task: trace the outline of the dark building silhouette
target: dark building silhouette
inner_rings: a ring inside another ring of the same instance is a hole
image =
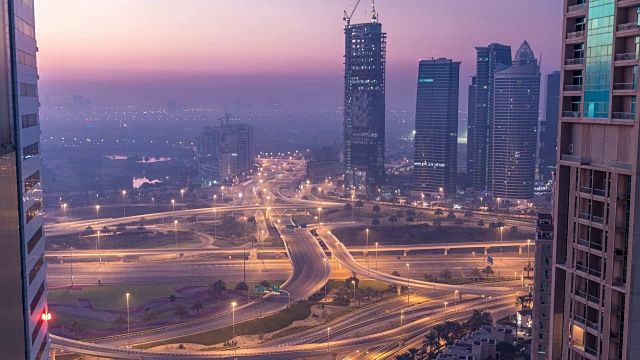
[[[539,177],[543,180],[552,180],[552,174],[556,168],[557,143],[560,96],[560,81],[561,75],[559,71],[555,71],[547,76],[546,89],[546,98],[545,119],[541,122],[540,131],[539,158]]]
[[[467,144],[467,173],[470,178],[473,179],[474,169],[474,162],[475,154],[474,156],[475,136],[475,110],[476,102],[475,104],[476,88],[476,78],[474,75],[472,78],[472,83],[468,89],[468,105]]]

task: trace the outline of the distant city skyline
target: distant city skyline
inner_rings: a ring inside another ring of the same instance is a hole
[[[194,0],[177,10],[173,2],[164,0],[100,1],[64,0],[60,2],[36,2],[37,30],[39,37],[39,66],[41,74],[41,94],[45,97],[80,94],[95,99],[96,104],[148,103],[163,104],[172,97],[179,102],[223,103],[239,98],[258,103],[268,102],[303,108],[332,109],[341,105],[343,61],[343,30],[342,11],[351,4],[352,0],[335,0],[319,2],[284,0],[265,2],[246,0],[231,3]],[[415,104],[417,65],[420,59],[447,57],[461,61],[461,86],[466,89],[475,70],[475,47],[497,42],[516,46],[526,39],[542,58],[542,74],[550,73],[560,67],[560,41],[556,40],[562,24],[561,11],[562,3],[554,0],[525,0],[517,2],[460,0],[453,6],[446,0],[421,1],[409,0],[394,2],[379,0],[376,5],[389,36],[387,110],[411,110]],[[371,12],[369,1],[362,1],[353,22],[367,20]],[[465,91],[460,97],[460,109],[466,109],[467,96]],[[117,28],[112,23],[114,18],[119,19]]]

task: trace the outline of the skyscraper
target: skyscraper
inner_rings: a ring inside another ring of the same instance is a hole
[[[639,281],[640,252],[635,246],[640,244],[640,213],[636,213],[640,205],[638,175],[640,170],[638,152],[640,126],[636,108],[638,56],[637,38],[640,34],[638,22],[638,1],[620,0],[591,0],[587,1],[565,0],[563,10],[564,17],[561,103],[553,219],[555,227],[553,263],[551,341],[549,359],[640,359],[638,336],[640,332]]]
[[[44,256],[45,243],[43,231],[40,138],[38,89],[37,84],[38,77],[36,57],[37,47],[35,36],[33,0],[5,0],[0,3],[1,14],[0,19],[3,34],[0,38],[0,169],[0,280],[4,294],[0,299],[0,345],[3,359],[48,359],[48,314],[47,303],[46,266]]]
[[[385,78],[386,56],[386,33],[382,32],[382,26],[378,21],[378,14],[374,11],[372,21],[368,23],[358,24],[348,24],[345,28],[345,65],[344,128],[344,161],[345,181],[348,188],[360,193],[376,193],[383,183],[385,173],[384,169],[385,153]]]
[[[476,47],[477,53],[476,86],[475,105],[475,120],[473,156],[473,186],[476,191],[483,191],[488,190],[489,177],[491,173],[491,163],[490,144],[492,136],[493,122],[493,108],[494,98],[493,89],[495,73],[500,69],[512,65],[511,51],[511,47],[495,43],[493,43],[486,47]]]
[[[542,180],[552,180],[552,173],[555,172],[557,147],[558,140],[557,135],[559,114],[560,94],[560,78],[561,76],[559,71],[555,71],[547,76],[546,87],[546,94],[545,117],[540,126],[539,163],[539,175]]]
[[[460,62],[455,62],[449,59],[424,60],[420,61],[417,91],[416,121],[415,129],[413,187],[414,195],[421,196],[422,194],[435,198],[442,195],[446,197],[454,196],[456,191],[458,115],[459,83]]]
[[[491,156],[489,162],[490,166],[489,183],[490,193],[495,198],[515,203],[519,200],[531,200],[533,195],[535,175],[540,86],[540,73],[539,66],[533,52],[528,43],[524,41],[516,53],[512,67],[496,71],[494,81],[494,99],[492,128],[489,152]]]
[[[468,108],[467,141],[467,173],[470,179],[473,179],[474,167],[474,159],[475,155],[474,151],[475,141],[475,110],[476,104],[475,100],[476,92],[476,78],[474,75],[472,78],[472,83],[468,89]]]

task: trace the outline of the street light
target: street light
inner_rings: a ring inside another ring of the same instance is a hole
[[[321,212],[322,208],[319,207],[317,208],[318,212],[318,222],[320,225],[321,221],[320,216],[321,216]]]
[[[531,240],[529,238],[527,241],[527,256],[529,260],[530,258],[530,244]]]
[[[454,297],[454,306],[458,305],[457,304],[458,290],[455,290]]]
[[[354,291],[354,295],[353,297],[354,301],[354,305],[355,307],[356,299],[356,284],[355,280],[352,280],[353,287]],[[354,316],[354,321],[355,319],[355,314]]]
[[[176,250],[178,249],[178,245],[177,232],[177,228],[178,220],[174,220],[174,230],[175,244]],[[177,256],[178,258],[178,253]]]
[[[128,345],[129,349],[131,347],[130,342],[130,317],[129,302],[130,294],[128,293],[126,293],[126,297],[127,313],[127,331]]]
[[[100,232],[98,229],[97,234],[97,247],[99,258],[99,263],[101,266],[101,255],[100,238]]]
[[[376,251],[376,255],[375,259],[376,265],[376,271],[378,271],[378,242],[375,243]]]
[[[175,210],[175,200],[173,199],[171,200],[172,208],[172,212],[176,211]]]
[[[182,206],[182,210],[184,210],[184,196],[185,190],[183,189],[181,189],[181,198]]]
[[[155,198],[152,197],[152,213],[155,213]]]
[[[444,302],[444,306],[445,310],[446,310],[448,302]]]
[[[365,258],[368,271],[369,276],[370,274],[370,269],[368,259],[368,248],[369,232],[369,228],[367,228],[366,231],[366,239],[365,254]]]
[[[324,300],[326,303],[327,299],[327,290],[328,278],[327,281],[325,283],[325,295]],[[323,257],[323,263],[326,271],[327,260],[326,256],[324,259]]]
[[[95,206],[96,210],[96,217],[98,223],[99,220],[99,213],[100,205],[97,205]]]
[[[236,302],[233,302],[231,303],[232,307],[232,339],[236,338],[235,337],[235,308],[237,304]]]
[[[124,190],[122,191],[123,203],[123,217],[126,217],[126,190]]]
[[[332,328],[328,327],[327,330],[327,351],[330,352],[330,329]]]
[[[63,214],[65,218],[67,217],[66,208],[67,208],[67,204],[65,203],[61,205],[63,210]]]
[[[410,288],[409,284],[410,268],[410,264],[408,263],[406,264],[407,270],[407,305],[409,305],[409,299],[410,295],[409,286]]]
[[[502,260],[503,244],[503,226],[501,226],[500,229],[500,240],[501,244],[500,249],[500,260]]]

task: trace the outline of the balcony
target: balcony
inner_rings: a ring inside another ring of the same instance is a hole
[[[604,219],[603,217],[593,216],[592,216],[591,220],[596,223],[600,224],[604,224]]]
[[[583,86],[581,84],[579,85],[564,85],[564,91],[567,92],[578,92],[582,91]]]
[[[585,239],[582,239],[580,237],[577,241],[578,244],[584,246],[588,248],[590,245],[589,240]]]
[[[585,352],[586,353],[595,357],[597,357],[597,351],[589,347],[585,346],[584,350]]]
[[[579,65],[583,65],[584,63],[584,58],[575,58],[571,59],[565,59],[565,65],[568,66]]]
[[[618,3],[620,7],[628,7],[638,5],[640,5],[640,0],[617,0],[617,4]]]
[[[593,276],[600,278],[602,274],[601,275],[601,271],[594,269],[589,269],[588,273]]]
[[[583,29],[582,31],[578,31],[567,33],[566,38],[568,40],[578,40],[583,39],[585,35],[585,31]]]
[[[640,29],[640,24],[636,23],[631,23],[621,24],[617,26],[617,30],[618,32],[622,32],[635,31]]]
[[[582,3],[584,4],[580,4],[568,6],[567,11],[568,15],[569,14],[586,10],[586,3]]]
[[[571,155],[566,155],[562,154],[560,160],[570,162],[577,163],[581,165],[586,165],[590,163],[592,158],[588,157],[583,157]]]
[[[581,116],[581,112],[579,111],[563,111],[562,115],[564,119],[565,118],[580,118]]]
[[[613,89],[615,90],[624,91],[632,91],[636,90],[636,84],[634,83],[614,83]]]
[[[629,120],[634,121],[636,116],[635,113],[631,112],[614,112],[612,115],[612,119],[619,120]]]
[[[598,251],[602,251],[602,243],[600,242],[591,241],[589,245],[590,248]]]
[[[588,301],[599,305],[600,303],[600,298],[595,296],[589,295],[588,297]]]
[[[586,320],[584,318],[577,315],[575,315],[574,318],[574,322],[584,325],[586,325]]]
[[[632,170],[632,166],[631,163],[619,161],[610,160],[612,161],[609,161],[609,166],[622,169],[628,170]]]
[[[581,264],[576,264],[575,269],[586,274],[588,273],[588,268],[585,266]]]
[[[612,282],[613,286],[619,287],[623,287],[624,289],[625,283],[622,276],[614,276]]]
[[[586,213],[579,213],[579,216],[577,216],[581,219],[590,221],[591,219],[591,215]]]
[[[581,290],[577,289],[575,291],[575,295],[580,298],[587,299],[587,293]]]
[[[615,61],[634,61],[638,59],[638,54],[636,53],[625,53],[621,54],[616,54],[615,57]]]
[[[583,193],[588,194],[592,194],[593,189],[590,187],[581,186],[580,188],[580,192]]]
[[[594,194],[592,195],[603,197],[605,196],[605,190],[601,189],[596,189],[594,188],[592,192]]]

